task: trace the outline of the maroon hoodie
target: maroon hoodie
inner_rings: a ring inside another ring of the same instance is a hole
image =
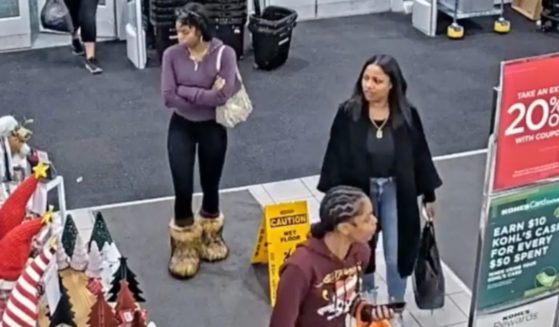
[[[286,260],[280,271],[280,281],[278,286],[276,303],[271,318],[270,327],[345,327],[345,319],[356,299],[358,299],[362,283],[362,272],[367,265],[370,257],[370,247],[366,244],[356,244],[352,245],[345,260],[341,260],[334,256],[327,247],[323,240],[311,237],[304,245],[299,246],[290,258]]]

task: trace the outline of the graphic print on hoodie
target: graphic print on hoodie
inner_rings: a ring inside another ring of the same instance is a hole
[[[293,254],[284,264],[281,270],[276,302],[271,318],[270,327],[344,327],[345,319],[356,299],[358,299],[362,283],[362,272],[367,265],[370,257],[370,250],[367,244],[353,244],[344,260],[335,257],[329,250],[323,240],[311,237],[307,242],[297,248]]]

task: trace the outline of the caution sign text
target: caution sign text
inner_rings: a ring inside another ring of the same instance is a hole
[[[263,217],[259,231],[251,262],[253,264],[268,264],[268,271],[271,306],[275,305],[276,294],[277,286],[279,282],[279,271],[283,263],[293,252],[297,245],[305,241],[310,230],[310,223],[307,204],[306,200],[295,202],[270,205],[265,207]]]

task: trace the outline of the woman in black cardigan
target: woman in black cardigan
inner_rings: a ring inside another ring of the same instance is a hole
[[[356,83],[353,96],[340,106],[334,119],[317,189],[323,192],[338,185],[348,185],[359,187],[371,197],[376,215],[379,219],[379,226],[382,231],[389,299],[395,302],[403,302],[408,277],[413,271],[418,251],[420,234],[420,218],[417,197],[422,196],[422,202],[428,214],[434,217],[435,189],[441,186],[442,182],[435,168],[417,110],[411,105],[406,97],[407,85],[396,60],[389,55],[377,55],[369,59],[364,65]],[[365,275],[366,291],[374,292],[374,251],[378,237],[374,237],[370,244],[372,249],[373,257]]]

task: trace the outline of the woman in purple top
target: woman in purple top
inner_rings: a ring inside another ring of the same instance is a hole
[[[236,77],[237,59],[233,49],[211,35],[209,21],[201,4],[190,3],[177,11],[176,27],[179,43],[165,50],[162,58],[161,91],[165,106],[173,110],[168,132],[168,153],[175,193],[174,217],[170,221],[171,254],[168,267],[171,274],[178,278],[191,278],[199,271],[200,259],[211,262],[225,259],[229,251],[222,237],[224,217],[219,208],[219,185],[225,160],[227,145],[227,133],[225,128],[216,122],[215,115],[216,106],[223,105],[241,86]],[[200,180],[203,193],[202,207],[195,215],[192,208],[193,178],[196,153],[199,161]],[[220,70],[217,71],[218,50],[223,47]]]

